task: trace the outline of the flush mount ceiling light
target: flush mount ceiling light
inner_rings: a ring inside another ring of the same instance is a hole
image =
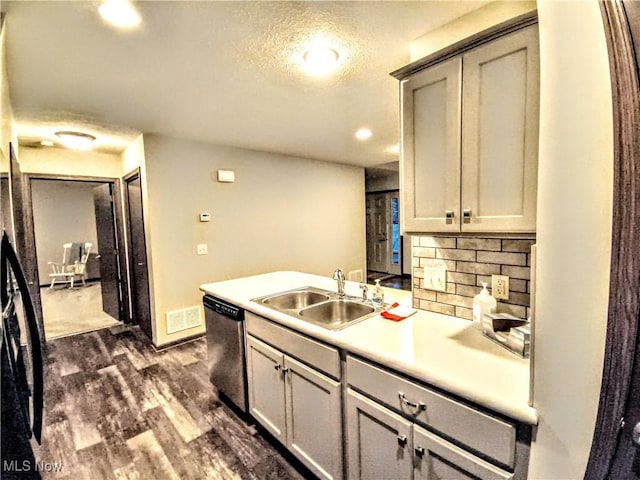
[[[132,28],[138,26],[141,22],[141,18],[137,11],[129,1],[125,0],[107,0],[97,9],[103,19],[112,25],[121,28]]]
[[[89,150],[92,146],[97,137],[85,133],[72,131],[60,131],[55,133],[61,144],[67,148],[75,150]]]
[[[42,140],[40,143],[41,146],[49,147],[53,147],[54,146],[54,142],[50,140]]]
[[[336,70],[339,65],[340,55],[339,51],[325,41],[314,41],[304,49],[302,56],[302,68],[309,74],[315,76],[324,76]]]
[[[355,136],[358,140],[363,141],[367,140],[372,137],[372,132],[370,129],[366,128],[362,128],[357,131],[356,130]]]

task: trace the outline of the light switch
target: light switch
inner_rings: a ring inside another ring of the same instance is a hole
[[[446,268],[440,267],[424,267],[424,288],[430,290],[445,292],[446,290]]]
[[[197,247],[197,254],[200,255],[204,255],[208,254],[208,248],[207,244],[198,244]]]

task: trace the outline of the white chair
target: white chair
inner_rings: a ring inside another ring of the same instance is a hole
[[[81,279],[83,286],[86,286],[85,280],[86,278],[86,265],[93,243],[87,242],[85,243],[67,243],[63,244],[63,257],[61,263],[52,262],[48,262],[51,268],[51,272],[49,275],[51,279],[51,284],[49,288],[53,288],[56,282],[70,284],[70,288],[74,288],[74,283],[76,279]]]

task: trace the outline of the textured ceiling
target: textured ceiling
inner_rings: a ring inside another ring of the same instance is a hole
[[[398,141],[398,84],[388,73],[408,63],[410,41],[482,5],[487,2],[446,1],[398,2],[279,2],[147,1],[135,3],[142,17],[142,28],[124,33],[104,24],[96,13],[98,2],[3,0],[1,9],[7,13],[7,65],[12,103],[21,142],[29,143],[58,130],[76,127],[100,137],[102,151],[120,151],[141,132],[161,134],[183,138],[363,166],[385,165],[395,158],[384,150]],[[333,41],[342,52],[340,68],[331,76],[323,79],[306,77],[296,62],[306,41],[320,35]],[[365,143],[354,140],[353,133],[363,125],[373,130],[373,137]]]

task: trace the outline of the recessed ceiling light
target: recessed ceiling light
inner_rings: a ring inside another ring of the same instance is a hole
[[[71,131],[61,131],[54,133],[61,143],[67,148],[75,150],[89,150],[96,139],[93,135],[86,134],[86,133]]]
[[[54,146],[54,142],[50,140],[42,140],[40,143],[41,146],[49,147],[53,147]]]
[[[372,132],[370,129],[366,128],[361,128],[355,133],[355,137],[359,140],[363,141],[367,140],[372,137]]]
[[[137,11],[129,1],[125,0],[106,0],[98,9],[99,13],[104,20],[113,25],[120,28],[130,28],[138,26],[141,22],[141,18]]]

